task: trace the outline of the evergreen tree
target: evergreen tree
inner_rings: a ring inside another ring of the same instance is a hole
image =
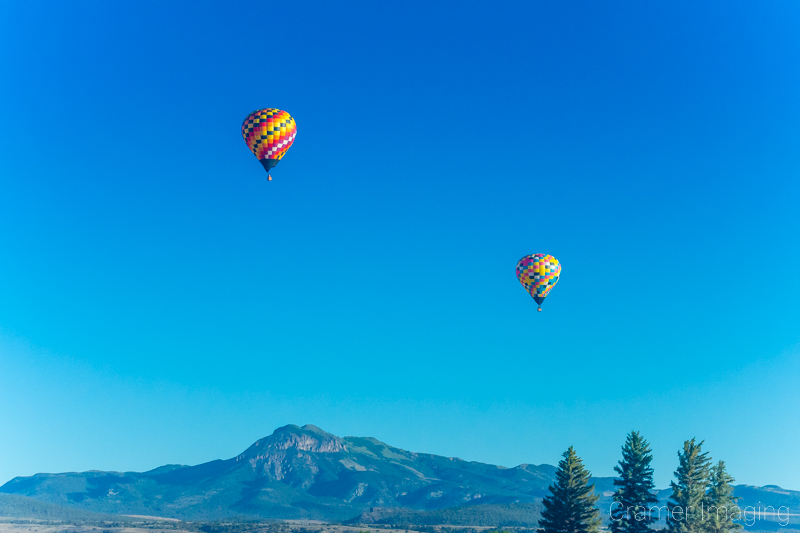
[[[732,484],[735,480],[726,470],[724,461],[719,461],[717,465],[711,469],[709,487],[706,497],[707,533],[731,533],[741,529],[742,525],[733,521],[733,517],[739,516],[739,509],[737,504],[738,498],[733,496],[734,489]]]
[[[651,450],[648,443],[638,432],[632,431],[628,435],[622,450],[622,459],[614,469],[619,476],[614,481],[614,485],[619,487],[613,497],[615,503],[612,505],[610,530],[614,533],[648,533],[651,529],[651,524],[655,521],[650,512],[651,504],[657,503],[657,499],[652,492],[654,488]]]
[[[543,533],[597,533],[601,522],[599,510],[594,506],[599,497],[594,494],[594,485],[588,485],[590,474],[584,467],[581,460],[570,445],[559,464],[556,473],[556,484],[549,487],[550,493],[543,501],[544,509],[538,526],[543,529]]]
[[[679,459],[679,466],[674,475],[677,480],[670,483],[672,491],[668,505],[667,527],[670,533],[704,533],[706,515],[705,511],[706,499],[706,492],[708,485],[710,459],[707,452],[702,452],[702,441],[696,444],[694,438],[685,442],[683,451],[678,453]]]

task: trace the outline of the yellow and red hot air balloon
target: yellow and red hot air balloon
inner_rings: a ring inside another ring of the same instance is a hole
[[[268,173],[268,179],[272,180],[270,169],[278,164],[294,141],[296,134],[296,124],[293,118],[285,111],[273,108],[265,108],[250,113],[245,119],[242,125],[242,135],[249,149],[260,161]]]
[[[561,266],[557,259],[550,255],[542,254],[533,254],[524,257],[518,261],[516,268],[517,277],[524,287],[539,305],[538,309],[541,313],[541,306],[545,298],[556,284],[560,278]]]

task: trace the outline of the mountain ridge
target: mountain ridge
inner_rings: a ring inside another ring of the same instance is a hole
[[[256,519],[310,519],[342,521],[379,514],[386,520],[402,517],[426,521],[451,520],[457,515],[492,523],[535,524],[539,516],[540,504],[554,478],[556,468],[551,465],[521,464],[513,468],[399,449],[371,437],[338,437],[310,424],[299,426],[290,424],[257,441],[235,457],[210,461],[199,465],[165,465],[142,473],[93,471],[46,474],[14,478],[0,487],[0,493],[18,494],[52,504],[98,513],[151,515],[188,520],[213,520],[237,517]],[[789,502],[792,509],[800,509],[800,493],[772,486],[763,488],[740,486],[747,500]],[[602,509],[610,504],[614,478],[593,478]]]

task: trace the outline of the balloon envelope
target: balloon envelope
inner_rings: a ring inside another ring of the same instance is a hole
[[[268,171],[280,161],[294,141],[296,134],[296,124],[293,118],[285,111],[273,108],[265,108],[253,112],[246,117],[242,125],[242,135],[249,149],[257,157],[264,167]]]
[[[518,261],[516,268],[517,278],[540,306],[542,302],[559,280],[561,270],[561,266],[557,259],[550,255],[544,254],[533,254],[524,257]]]

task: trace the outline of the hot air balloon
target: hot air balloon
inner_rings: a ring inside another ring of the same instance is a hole
[[[541,306],[545,298],[558,281],[560,276],[561,266],[557,259],[550,255],[542,254],[532,254],[524,257],[518,261],[516,268],[516,273],[519,280],[525,288],[538,304],[538,312],[542,311]]]
[[[242,135],[248,147],[263,165],[268,174],[268,180],[272,180],[270,169],[278,164],[294,141],[296,134],[296,124],[293,118],[285,111],[272,108],[267,108],[254,111],[246,117],[242,125]]]

